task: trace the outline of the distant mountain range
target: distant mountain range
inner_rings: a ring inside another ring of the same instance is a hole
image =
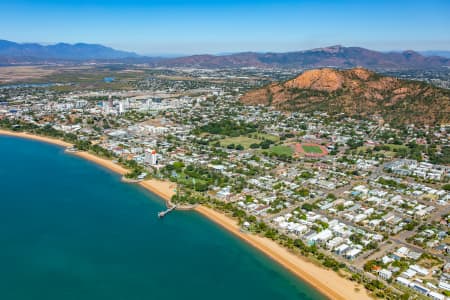
[[[407,124],[435,125],[440,124],[450,124],[450,91],[445,89],[435,87],[423,82],[409,81],[380,75],[362,68],[357,68],[345,70],[340,70],[324,68],[306,71],[295,78],[284,82],[270,84],[264,87],[251,90],[240,98],[243,104],[271,106],[281,110],[310,112],[323,111],[334,114],[342,113],[349,116],[364,116],[368,117],[377,116],[394,125]]]
[[[430,50],[428,51],[420,51],[421,54],[425,56],[439,56],[447,58],[450,58],[450,51],[438,50]]]
[[[450,66],[450,58],[435,56],[425,56],[413,51],[395,52],[385,53],[358,47],[331,46],[331,47],[320,48],[303,51],[283,53],[261,53],[249,52],[218,56],[210,55],[197,55],[163,60],[158,62],[161,65],[177,67],[184,67],[188,66],[192,67],[209,68],[236,67],[268,67],[289,68],[304,69],[325,67],[350,68],[359,66],[376,70],[397,69],[430,69],[446,67]]]
[[[60,43],[52,45],[43,45],[35,43],[25,43],[21,44],[5,40],[0,40],[0,57],[4,60],[16,61],[21,62],[45,60],[76,60],[81,61],[85,60],[108,59],[113,59],[134,58],[139,57],[136,53],[121,51],[109,47],[101,46],[103,45],[81,43],[73,44]]]
[[[433,55],[438,54],[448,55],[444,51],[436,52],[424,52],[426,55],[411,51],[385,53],[358,47],[352,47],[334,46],[302,51],[282,53],[265,53],[249,52],[221,55],[196,55],[173,58],[159,58],[143,56],[130,52],[121,51],[100,45],[79,43],[75,44],[69,44],[61,43],[47,46],[34,43],[27,43],[21,44],[0,39],[0,64],[43,63],[54,62],[63,63],[67,62],[74,63],[88,61],[134,63],[145,63],[151,66],[171,67],[222,68],[237,68],[248,67],[271,68],[305,69],[325,67],[344,68],[350,68],[359,66],[376,70],[423,69],[435,69],[445,67],[450,67],[450,58]]]

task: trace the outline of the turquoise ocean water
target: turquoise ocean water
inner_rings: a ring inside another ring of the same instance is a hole
[[[0,300],[56,300],[71,299],[96,300],[193,299],[197,300],[206,299],[325,299],[319,293],[295,277],[259,252],[215,224],[196,213],[176,211],[163,220],[157,219],[156,214],[165,207],[158,197],[137,186],[121,183],[119,176],[95,164],[65,153],[61,147],[18,138],[0,136]]]

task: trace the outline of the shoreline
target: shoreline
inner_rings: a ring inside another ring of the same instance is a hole
[[[31,134],[24,132],[17,132],[0,129],[0,135],[10,136],[17,137],[25,138],[39,141],[48,143],[53,144],[64,147],[69,147],[73,146],[73,145],[67,142],[54,138],[47,137]]]
[[[345,300],[356,299],[360,300],[373,298],[368,295],[364,287],[360,286],[354,282],[341,277],[334,271],[316,265],[304,258],[291,252],[274,241],[254,234],[245,233],[241,231],[235,220],[206,206],[201,205],[196,207],[195,211],[206,217],[239,238],[260,251],[296,276],[298,278],[307,283],[329,299],[334,299]],[[354,290],[358,287],[359,291]]]
[[[202,205],[198,205],[192,209],[220,226],[266,255],[301,280],[306,282],[320,293],[331,299],[345,300],[354,299],[373,299],[367,293],[365,288],[351,281],[341,277],[335,272],[316,265],[302,257],[294,254],[285,248],[273,241],[253,234],[247,234],[242,232],[236,221],[224,214]],[[163,199],[167,205],[171,204],[170,199],[175,193],[175,184],[169,181],[164,181],[153,179],[140,181],[138,184],[147,190]],[[129,172],[127,169],[107,159],[101,158],[87,152],[79,151],[72,154],[102,166],[122,176]],[[48,143],[68,148],[74,145],[54,138],[45,137],[21,132],[14,132],[0,129],[0,135],[10,136],[24,138]],[[354,289],[358,287],[360,291]]]

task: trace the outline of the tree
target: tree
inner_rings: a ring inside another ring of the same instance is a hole
[[[309,190],[305,188],[301,188],[297,190],[296,189],[296,194],[297,194],[302,197],[306,197],[309,196]]]
[[[305,179],[310,179],[314,177],[315,176],[311,173],[307,171],[304,172],[303,171],[300,175],[300,178]]]
[[[235,148],[236,150],[240,150],[240,151],[244,150],[244,147],[240,144],[238,144]]]
[[[379,245],[378,244],[376,241],[371,241],[366,247],[366,249],[370,250],[375,249],[377,249]]]
[[[179,161],[175,162],[173,164],[174,169],[178,172],[182,170],[184,167],[185,166],[183,162]]]
[[[309,211],[311,211],[316,207],[312,204],[308,203],[304,203],[301,208],[304,210]]]
[[[327,196],[328,199],[335,200],[336,198],[336,197],[333,193],[329,193]]]
[[[267,149],[269,148],[272,143],[273,145],[273,141],[268,140],[264,140],[264,141],[260,143],[260,147],[263,149]]]
[[[347,145],[348,145],[350,149],[355,149],[359,147],[363,146],[363,142],[362,140],[350,139],[351,140],[347,141]]]
[[[410,299],[411,296],[410,295],[408,292],[405,292],[405,293],[401,295],[400,299],[402,300],[406,300]]]
[[[360,244],[363,237],[362,234],[357,233],[353,233],[355,234],[350,235],[349,239],[353,242],[357,244]]]

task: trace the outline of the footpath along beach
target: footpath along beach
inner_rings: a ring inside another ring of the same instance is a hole
[[[363,287],[340,276],[335,272],[316,265],[297,255],[292,253],[272,240],[248,233],[242,232],[236,221],[225,215],[205,206],[199,205],[194,208],[195,211],[206,217],[257,249],[259,250],[304,281],[312,286],[330,299],[349,300],[353,299],[358,300],[372,299]],[[175,184],[171,182],[151,179],[139,182],[140,186],[157,195],[169,203],[171,198],[175,193]],[[127,169],[107,159],[101,158],[87,152],[73,152],[73,154],[109,169],[121,175],[128,173]],[[11,136],[30,139],[66,147],[74,146],[72,144],[56,139],[24,133],[0,130],[0,135]]]

